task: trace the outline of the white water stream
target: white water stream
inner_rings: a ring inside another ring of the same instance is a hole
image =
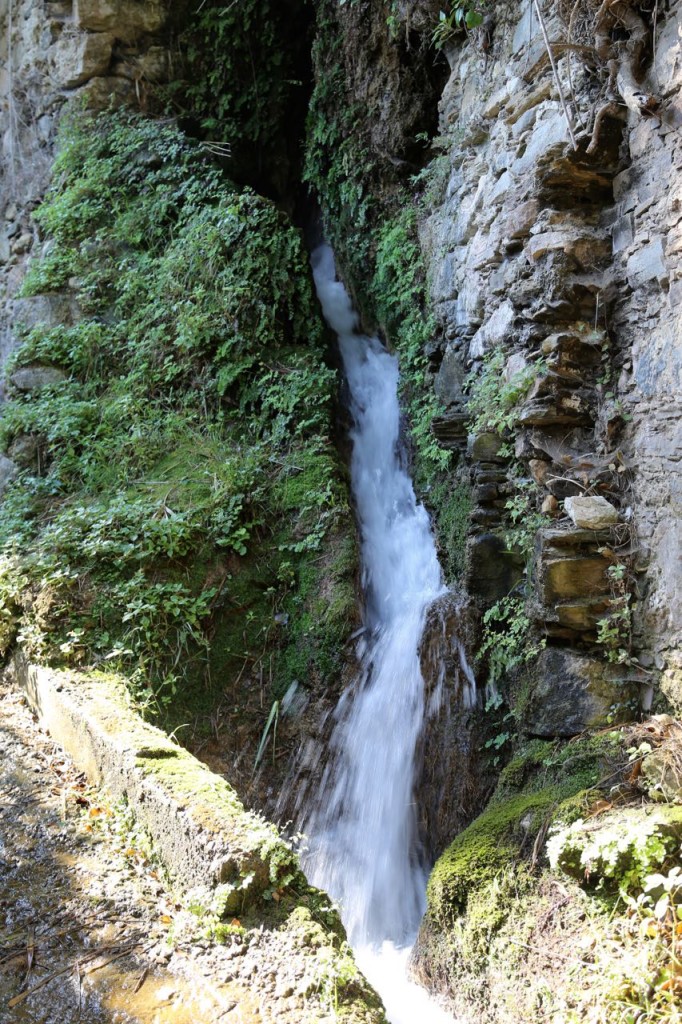
[[[407,961],[425,906],[427,868],[420,855],[414,803],[415,753],[424,720],[424,686],[417,652],[428,605],[445,590],[426,511],[416,500],[413,487],[400,459],[397,361],[377,339],[358,334],[358,320],[343,285],[337,281],[332,250],[323,245],[312,254],[313,275],[325,318],[337,335],[350,395],[350,410],[353,418],[351,476],[362,541],[363,580],[367,597],[361,673],[354,687],[344,693],[336,710],[328,760],[319,793],[303,826],[310,844],[303,864],[311,881],[329,892],[336,900],[360,966],[382,996],[391,1024],[441,1024],[453,1021],[406,974]]]

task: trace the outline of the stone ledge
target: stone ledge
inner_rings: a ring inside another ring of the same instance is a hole
[[[173,744],[162,731],[142,721],[138,714],[129,707],[123,682],[115,676],[62,672],[29,664],[22,655],[16,655],[10,670],[38,716],[42,726],[67,751],[93,784],[103,784],[116,799],[125,798],[153,839],[156,850],[178,888],[185,894],[214,889],[218,885],[232,885],[240,908],[259,902],[267,888],[277,885],[279,871],[296,871],[294,855],[273,826],[252,812],[246,811],[231,786],[183,749]]]
[[[6,671],[23,691],[43,727],[68,753],[94,784],[103,785],[113,797],[125,797],[138,820],[150,832],[154,846],[183,899],[209,908],[218,906],[227,919],[238,913],[247,931],[237,943],[233,942],[222,961],[237,985],[243,981],[234,959],[244,963],[244,982],[256,972],[283,972],[283,979],[271,984],[267,1002],[261,1003],[260,1016],[248,1019],[317,1024],[331,1019],[321,979],[338,977],[351,966],[350,955],[342,944],[345,934],[336,912],[327,906],[322,921],[313,916],[316,896],[328,905],[329,898],[308,885],[290,848],[279,836],[274,826],[244,808],[231,786],[182,748],[175,746],[162,731],[146,723],[129,706],[123,679],[112,675],[58,671],[30,664],[18,653]],[[357,969],[349,980],[333,991],[339,1005],[334,1020],[366,1024],[387,1024],[380,998]],[[294,1005],[295,986],[304,986],[305,994]],[[281,903],[269,897],[279,888]],[[267,983],[256,988],[267,992]]]

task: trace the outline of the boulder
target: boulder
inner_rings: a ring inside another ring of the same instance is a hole
[[[493,432],[483,432],[474,436],[470,439],[469,452],[472,461],[477,462],[503,462],[507,461],[505,457],[499,454],[503,443],[499,435]]]
[[[49,329],[63,324],[68,325],[73,324],[78,318],[78,312],[77,305],[73,297],[67,293],[45,293],[32,296],[14,299],[12,306],[12,319],[15,324],[20,324],[29,330],[39,325]]]
[[[524,559],[522,555],[509,549],[503,536],[492,533],[484,533],[470,538],[467,544],[466,561],[466,587],[470,594],[481,599],[487,603],[493,603],[508,594],[523,577]]]
[[[16,370],[10,377],[11,382],[17,390],[27,393],[33,393],[67,380],[66,372],[56,367],[50,366],[28,366]]]
[[[108,69],[111,60],[114,36],[107,33],[81,33],[65,30],[50,50],[52,66],[52,76],[57,86],[62,88],[71,89],[83,84],[93,77],[105,74]]]
[[[94,32],[113,32],[119,37],[129,39],[141,34],[156,34],[162,27],[166,19],[167,13],[165,5],[156,0],[146,0],[142,3],[129,0],[74,0],[73,13],[75,23],[78,28]]]
[[[578,529],[600,530],[608,529],[619,522],[619,514],[613,505],[604,498],[599,496],[577,496],[566,498],[563,509]]]
[[[19,434],[12,442],[8,450],[8,454],[14,463],[21,468],[29,468],[35,466],[39,459],[40,447],[40,440],[35,434]]]
[[[0,453],[0,497],[3,495],[7,487],[17,474],[18,469],[14,462],[5,455]]]
[[[565,648],[546,647],[529,670],[529,696],[522,715],[521,730],[528,735],[546,738],[574,736],[588,729],[631,718],[640,687],[621,666],[611,665]]]
[[[463,388],[466,372],[461,357],[454,346],[448,344],[434,383],[434,389],[439,402],[446,407],[454,405],[461,406],[465,400]]]

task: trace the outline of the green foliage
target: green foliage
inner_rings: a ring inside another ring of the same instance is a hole
[[[430,148],[434,154],[432,158],[411,180],[412,186],[418,191],[421,207],[427,211],[432,211],[438,207],[443,199],[451,171],[451,151],[456,145],[460,130],[455,129],[434,138],[430,143]]]
[[[322,577],[328,536],[338,553],[351,529],[345,481],[331,438],[331,415],[337,376],[325,363],[321,326],[301,238],[274,206],[248,189],[239,189],[174,127],[124,113],[89,116],[81,113],[66,119],[51,191],[36,215],[52,242],[44,263],[33,262],[26,293],[75,277],[82,317],[74,327],[36,328],[26,334],[14,365],[42,362],[63,367],[69,379],[29,395],[14,394],[3,410],[2,439],[36,438],[42,457],[8,489],[0,523],[3,643],[12,639],[19,601],[21,637],[33,655],[82,664],[108,663],[130,674],[142,702],[166,702],[213,657],[209,641],[227,615],[243,653],[245,633],[254,644],[270,645],[273,687],[286,690],[290,643],[300,659],[298,678],[309,682],[338,663],[327,652],[349,621],[347,590],[352,589],[355,549],[333,571],[339,593]],[[282,607],[302,620],[319,602],[323,585],[335,595],[303,640],[301,627],[273,630],[273,614]]]
[[[505,503],[505,510],[512,524],[506,533],[506,542],[509,549],[518,551],[528,565],[530,561],[535,541],[538,531],[549,524],[551,520],[545,515],[537,510],[535,502],[537,491],[530,480],[512,473],[509,480],[514,486],[514,493]]]
[[[459,32],[471,30],[481,25],[484,17],[483,11],[487,0],[450,0],[448,12],[441,10],[439,14],[439,21],[433,31],[432,36],[433,45],[438,49],[442,48],[449,40]]]
[[[484,628],[482,642],[478,652],[478,659],[487,658],[488,668],[488,684],[494,687],[509,674],[520,666],[533,660],[545,645],[544,640],[537,638],[526,610],[525,595],[513,592],[494,603],[483,615],[483,624]]]
[[[487,660],[489,686],[496,690],[499,683],[535,658],[545,645],[545,640],[537,636],[526,607],[527,583],[519,586],[499,600],[484,612],[482,641],[478,653],[478,661]],[[467,383],[469,390],[469,409],[472,416],[470,432],[492,431],[502,437],[509,436],[515,420],[518,403],[526,394],[539,371],[539,364],[529,364],[506,380],[503,373],[506,360],[503,352],[499,350],[486,358],[481,374],[470,374]],[[523,573],[527,581],[530,575],[532,553],[537,532],[550,521],[537,510],[535,490],[531,481],[523,477],[521,465],[514,464],[507,477],[514,486],[514,491],[504,504],[510,524],[505,531],[505,540],[508,550],[516,553],[524,565]],[[504,456],[511,453],[509,444],[503,444],[499,450]]]
[[[612,595],[609,601],[608,614],[597,622],[597,641],[605,650],[608,661],[615,664],[633,664],[632,651],[632,602],[631,583],[625,563],[616,562],[608,567],[607,572],[612,588]]]
[[[432,418],[440,412],[429,378],[425,347],[435,334],[436,321],[427,311],[426,279],[417,230],[418,210],[409,191],[399,179],[392,165],[382,161],[372,145],[372,110],[349,99],[344,67],[338,56],[341,40],[337,3],[319,3],[314,48],[315,85],[308,113],[304,177],[318,196],[324,213],[325,229],[361,312],[382,330],[390,347],[396,350],[400,363],[402,395],[408,412],[409,426],[415,449],[415,478],[421,490],[433,485],[451,461],[451,453],[439,446],[431,430]],[[398,15],[392,8],[389,17]]]
[[[179,111],[196,119],[209,139],[219,142],[219,147],[207,146],[229,156],[231,166],[239,177],[252,181],[271,181],[280,193],[287,188],[286,174],[298,140],[289,136],[295,111],[299,111],[302,120],[305,97],[304,83],[300,79],[300,67],[306,60],[308,14],[306,4],[283,5],[272,0],[244,0],[228,3],[223,0],[204,0],[192,15],[177,41],[181,63],[179,78],[166,89],[168,107],[174,114]]]
[[[551,868],[558,868],[581,881],[594,886],[618,888],[631,892],[642,888],[646,876],[663,868],[679,850],[682,833],[682,808],[671,806],[655,810],[643,821],[636,809],[627,809],[611,816],[609,823],[592,826],[581,818],[552,836],[546,845]]]
[[[481,370],[473,370],[465,382],[465,388],[468,392],[468,407],[470,418],[470,432],[476,434],[487,431],[495,432],[504,439],[515,425],[518,406],[543,368],[541,362],[530,363],[507,378],[505,373],[506,355],[502,349],[497,349],[485,356]],[[508,445],[501,454],[511,454]]]
[[[401,374],[401,386],[408,405],[411,434],[416,447],[418,483],[427,484],[435,473],[446,468],[451,461],[451,453],[439,445],[431,430],[432,419],[441,411],[428,376],[427,361],[424,348],[436,331],[435,319],[425,312],[425,278],[417,231],[417,210],[409,205],[382,225],[378,234],[374,275],[371,288],[376,316],[398,352]]]
[[[339,42],[335,13],[329,4],[320,3],[318,7],[316,32],[312,50],[315,82],[308,109],[303,177],[318,197],[323,208],[326,234],[344,268],[356,287],[358,300],[362,306],[367,305],[368,268],[372,261],[372,227],[380,208],[377,199],[380,177],[378,163],[369,146],[367,111],[347,98],[344,70],[337,58]]]
[[[453,584],[460,579],[465,567],[465,558],[466,542],[473,503],[470,486],[466,480],[454,482],[450,474],[444,474],[431,488],[425,496],[433,518],[440,558],[446,581]]]

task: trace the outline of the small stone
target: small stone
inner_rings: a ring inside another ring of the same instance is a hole
[[[550,494],[545,497],[541,506],[541,513],[552,515],[556,513],[558,509],[558,502],[555,496]]]
[[[492,432],[484,432],[477,435],[471,440],[470,453],[472,461],[489,462],[494,462],[505,461],[504,458],[500,458],[499,453],[502,443],[501,438],[496,434]]]
[[[540,485],[544,484],[551,467],[551,463],[538,459],[531,459],[529,462],[529,467],[531,475],[536,483]]]
[[[564,510],[577,528],[582,529],[600,530],[607,529],[619,522],[619,513],[612,504],[602,497],[583,497],[577,496],[564,499]]]
[[[18,213],[17,207],[13,202],[6,207],[4,216],[6,221],[14,221],[17,219]]]
[[[13,242],[11,248],[13,252],[19,255],[23,254],[31,247],[32,237],[30,233],[23,233]]]

